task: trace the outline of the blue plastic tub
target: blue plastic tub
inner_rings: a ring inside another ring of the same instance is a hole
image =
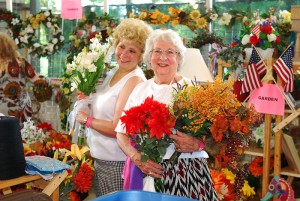
[[[158,193],[153,192],[141,191],[120,191],[118,192],[99,197],[92,200],[93,201],[194,201],[196,200],[177,196],[176,196]]]

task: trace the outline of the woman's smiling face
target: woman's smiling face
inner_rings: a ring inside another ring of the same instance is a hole
[[[179,63],[179,54],[177,51],[175,46],[169,42],[161,40],[159,40],[154,43],[151,55],[150,61],[152,68],[154,72],[157,77],[174,77],[177,72],[178,67]]]
[[[141,57],[142,51],[140,47],[128,41],[124,40],[121,40],[123,41],[120,41],[116,48],[115,53],[115,58],[120,68],[125,68],[123,69],[129,70],[133,68],[136,68],[141,59]]]

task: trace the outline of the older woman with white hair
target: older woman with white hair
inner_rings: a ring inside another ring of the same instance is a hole
[[[155,178],[162,178],[164,188],[162,193],[186,197],[204,201],[213,201],[218,199],[215,191],[208,166],[205,152],[201,151],[203,148],[201,139],[193,137],[190,135],[177,131],[176,135],[170,135],[174,142],[168,149],[162,164],[158,164],[150,160],[142,163],[141,158],[142,154],[135,147],[130,145],[130,139],[126,133],[125,127],[120,121],[116,128],[118,144],[124,152],[138,168],[140,172],[145,175],[149,175]],[[144,62],[153,69],[155,76],[151,79],[137,85],[130,96],[124,109],[126,110],[132,107],[140,105],[148,97],[153,96],[153,99],[162,103],[169,105],[172,101],[173,88],[177,88],[177,82],[181,85],[187,84],[191,84],[191,81],[179,74],[178,70],[183,63],[184,55],[186,49],[181,38],[175,31],[169,30],[155,30],[148,38],[146,44],[144,58]],[[174,151],[174,145],[177,151],[182,152],[177,163],[173,165],[167,161]],[[130,175],[129,179],[134,181],[134,183],[139,183],[135,175]],[[132,189],[138,189],[141,187],[135,187]]]

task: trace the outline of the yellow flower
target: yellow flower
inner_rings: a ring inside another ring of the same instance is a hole
[[[200,28],[206,28],[207,26],[207,20],[204,18],[202,17],[196,20],[197,27],[198,26]]]
[[[31,25],[33,29],[37,29],[39,25],[40,24],[36,21],[34,21]]]
[[[130,12],[129,14],[129,18],[135,18],[135,17],[134,13]]]
[[[249,197],[256,194],[253,188],[249,186],[248,181],[245,181],[243,188],[241,190],[243,194],[244,195],[248,197]]]
[[[191,15],[189,15],[192,20],[195,20],[201,17],[201,13],[197,10],[193,10],[190,14]]]
[[[90,150],[89,147],[85,146],[83,146],[80,150],[77,144],[72,144],[71,146],[71,150],[63,149],[61,150],[65,152],[66,152],[65,156],[63,160],[63,162],[66,162],[69,155],[70,156],[74,159],[75,158],[77,158],[80,162],[84,154]]]
[[[222,171],[226,176],[226,179],[230,181],[231,184],[234,184],[235,179],[236,175],[226,168],[223,168]]]
[[[79,47],[81,42],[81,40],[80,39],[76,39],[74,43],[75,48],[76,47]]]
[[[157,10],[154,10],[156,11],[152,13],[151,18],[152,20],[150,21],[154,24],[158,24],[162,25],[168,22],[170,18],[170,16],[164,14]]]
[[[139,19],[144,20],[147,18],[147,12],[141,12],[140,16],[139,14]]]

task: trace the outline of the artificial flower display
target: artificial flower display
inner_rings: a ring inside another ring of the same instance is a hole
[[[15,40],[16,44],[21,48],[28,48],[30,55],[42,57],[49,56],[54,54],[62,48],[64,44],[64,37],[61,29],[58,23],[58,18],[50,11],[42,11],[34,15],[30,15],[26,20],[22,22],[22,27],[19,36]],[[49,36],[48,39],[44,38],[40,40],[39,35],[40,30],[38,26],[42,24]]]
[[[59,151],[66,153],[63,160],[64,162],[71,161],[72,167],[72,171],[68,171],[69,174],[62,185],[60,187],[61,194],[60,198],[63,200],[73,200],[71,201],[79,200],[83,200],[87,196],[90,189],[92,185],[92,179],[94,176],[94,169],[92,165],[92,160],[87,159],[86,155],[90,149],[86,146],[81,147],[83,148],[79,148],[77,144],[72,144],[70,149],[63,149]]]
[[[29,145],[34,143],[37,142],[43,142],[44,139],[48,137],[48,134],[44,132],[42,128],[37,127],[32,119],[29,118],[26,122],[23,123],[23,128],[21,129],[21,133],[22,139],[24,143]]]
[[[222,170],[217,170],[211,169],[210,171],[214,185],[218,198],[219,201],[228,201],[235,200],[236,194],[235,190],[234,192],[234,187],[236,176],[234,173],[229,170],[225,168],[220,169]],[[240,196],[243,200],[247,200],[248,198],[252,198],[256,193],[255,194],[254,188],[249,185],[248,181],[245,180],[242,187],[239,192]]]
[[[175,120],[174,116],[171,114],[167,105],[154,100],[153,101],[153,97],[148,97],[141,105],[133,107],[125,111],[125,115],[120,118],[126,129],[126,133],[131,137],[132,141],[136,144],[136,148],[143,154],[141,160],[144,162],[150,159],[155,162],[160,163],[165,155],[167,149],[171,142],[171,139],[168,137],[171,133],[174,126]],[[156,183],[156,188],[159,189],[163,188],[161,179],[155,179]]]
[[[244,167],[242,161],[242,156],[243,150],[249,146],[249,143],[252,138],[252,130],[255,128],[257,120],[260,119],[260,115],[256,113],[252,107],[250,108],[244,106],[237,100],[236,96],[233,92],[233,86],[234,80],[230,78],[226,84],[218,75],[213,83],[209,82],[201,85],[195,82],[194,85],[179,87],[179,89],[174,95],[174,99],[172,107],[172,111],[177,118],[174,128],[185,133],[188,133],[195,137],[203,138],[205,142],[205,149],[209,154],[211,156],[220,163],[220,167],[227,167],[234,172],[237,176],[236,182],[234,188],[237,197],[241,196],[239,192],[243,186],[245,180]]]
[[[201,13],[198,9],[193,8],[192,6],[188,6],[188,7],[182,9],[180,8],[169,7],[168,9],[168,13],[165,13],[156,8],[151,11],[143,9],[141,10],[139,14],[131,13],[129,15],[130,18],[138,18],[149,23],[156,25],[164,25],[169,23],[173,26],[182,25],[186,26],[192,30],[193,31],[199,29],[203,29],[208,30],[208,24],[213,21],[217,19],[217,16],[213,11],[207,10],[206,11]]]
[[[108,53],[110,46],[109,44],[101,44],[100,40],[102,36],[98,35],[100,36],[91,39],[91,43],[89,47],[89,52],[85,49],[76,56],[74,56],[74,60],[70,63],[67,64],[66,74],[70,75],[69,76],[69,80],[71,83],[71,91],[77,89],[83,92],[87,96],[94,91],[97,84],[105,68],[105,64],[110,57]]]

